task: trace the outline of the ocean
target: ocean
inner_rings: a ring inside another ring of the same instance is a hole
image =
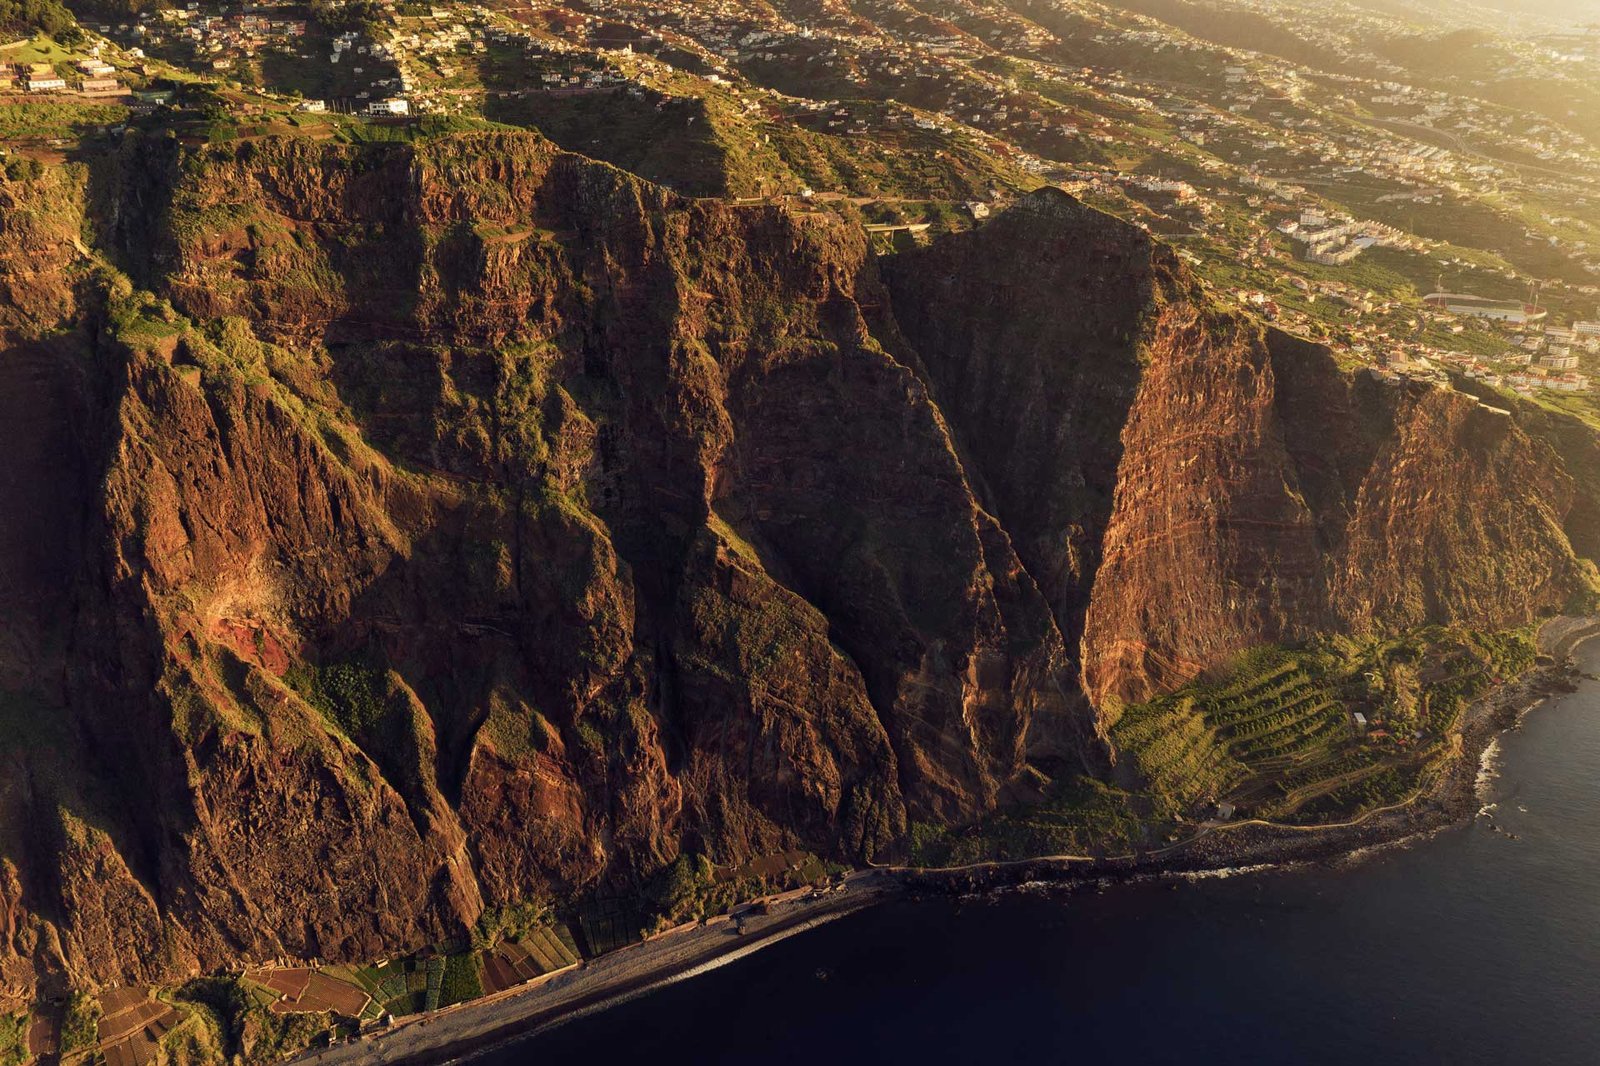
[[[474,1059],[483,1066],[549,1066],[557,1063],[836,1064],[947,1063],[1422,1064],[1600,1064],[1600,684],[1586,681],[1576,693],[1551,699],[1500,742],[1486,800],[1492,807],[1470,824],[1342,865],[1070,891],[1042,888],[971,900],[899,901],[858,913],[714,971]],[[1585,670],[1600,673],[1600,642],[1579,653]]]

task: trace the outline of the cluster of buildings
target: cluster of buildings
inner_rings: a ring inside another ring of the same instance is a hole
[[[1467,375],[1492,385],[1508,387],[1526,394],[1538,389],[1578,393],[1589,392],[1591,385],[1589,376],[1580,371],[1580,351],[1591,355],[1600,354],[1600,321],[1578,321],[1567,327],[1535,325],[1524,332],[1517,347],[1500,360],[1500,369],[1474,359],[1465,368]]]
[[[307,34],[307,19],[284,13],[289,8],[251,5],[228,13],[202,11],[196,2],[182,7],[163,8],[157,13],[143,12],[130,22],[94,26],[98,32],[136,46],[141,50],[177,46],[185,47],[196,62],[218,72],[230,70],[237,60],[252,57],[268,48],[291,48]]]
[[[1505,387],[1526,395],[1531,394],[1537,389],[1573,393],[1588,393],[1591,387],[1589,375],[1573,371],[1553,373],[1544,368],[1536,366],[1508,372],[1501,372],[1481,362],[1472,362],[1464,368],[1467,376],[1496,387]]]
[[[11,87],[19,88],[28,93],[51,93],[65,91],[68,83],[52,65],[47,63],[17,64],[12,68]]]
[[[125,91],[113,66],[97,58],[93,57],[75,62],[70,77],[66,76],[52,64],[42,63],[21,64],[10,66],[6,88],[17,89],[30,94],[56,94],[70,92],[86,94],[110,94]]]
[[[1082,133],[1082,122],[1062,116],[1063,108],[1024,88],[1013,77],[989,72],[970,63],[999,49],[1043,51],[1050,36],[1037,26],[1000,10],[968,13],[974,24],[952,15],[949,21],[905,23],[891,32],[851,18],[829,19],[825,14],[802,25],[779,17],[757,20],[745,9],[731,5],[625,0],[589,0],[583,10],[594,19],[566,35],[589,44],[603,44],[598,35],[611,18],[647,30],[653,42],[700,55],[711,79],[779,87],[797,97],[821,98],[805,89],[827,85],[829,98],[893,99],[947,129],[966,129],[988,138],[985,149],[1023,169],[1043,171],[1043,155],[1059,158]],[[833,132],[871,133],[882,127],[873,117],[856,116]]]
[[[1280,222],[1276,228],[1278,232],[1304,247],[1305,260],[1325,265],[1340,266],[1347,264],[1371,247],[1416,247],[1420,242],[1395,228],[1381,223],[1331,215],[1317,209],[1304,209],[1297,217]]]
[[[304,19],[271,17],[265,14],[239,12],[225,16],[200,14],[194,4],[185,9],[162,11],[163,19],[182,25],[176,35],[191,46],[196,56],[217,71],[230,70],[239,58],[249,58],[266,49],[292,47],[297,39],[306,36],[307,24]]]
[[[386,41],[371,44],[372,54],[392,63],[397,73],[394,86],[420,112],[446,112],[459,109],[473,93],[511,94],[613,92],[633,85],[628,77],[598,51],[511,25],[481,8],[449,8],[397,19],[396,29]],[[491,88],[481,69],[492,65],[498,70]],[[620,56],[630,55],[631,45],[613,50]]]

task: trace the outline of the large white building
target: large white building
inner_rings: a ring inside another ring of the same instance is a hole
[[[1424,298],[1428,304],[1445,310],[1453,314],[1468,316],[1520,326],[1543,322],[1548,316],[1548,309],[1516,301],[1493,300],[1468,294],[1454,293],[1431,293]]]

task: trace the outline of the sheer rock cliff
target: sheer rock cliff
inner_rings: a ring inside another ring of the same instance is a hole
[[[1467,395],[1341,369],[1331,353],[1222,310],[1176,258],[1141,232],[1047,189],[976,230],[879,262],[860,227],[837,214],[682,197],[526,133],[357,146],[272,138],[199,148],[131,136],[115,161],[0,185],[0,253],[29,267],[0,281],[0,607],[0,998],[25,999],[36,983],[158,981],[274,957],[356,959],[409,951],[469,929],[486,911],[642,882],[687,850],[726,865],[793,848],[854,862],[894,852],[912,823],[960,824],[1036,794],[1039,766],[1103,769],[1117,757],[1103,738],[1119,704],[1171,688],[1251,644],[1436,621],[1514,626],[1586,591],[1593,545],[1570,526],[1585,500],[1554,449]]]

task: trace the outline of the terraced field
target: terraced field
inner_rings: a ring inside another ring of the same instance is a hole
[[[1000,813],[974,826],[951,833],[931,832],[928,826],[913,831],[912,863],[932,867],[1050,855],[1121,854],[1145,841],[1146,823],[1135,813],[1134,798],[1122,790],[1090,778],[1080,777],[1055,785],[1044,802]]]
[[[583,954],[593,957],[641,940],[648,920],[641,899],[627,897],[588,900],[578,911],[576,932],[582,937]]]
[[[1212,687],[1197,687],[1127,710],[1112,734],[1121,749],[1131,753],[1158,812],[1177,818],[1223,798],[1276,814],[1314,794],[1318,782],[1335,780],[1373,761],[1368,754],[1353,746],[1360,742],[1348,710],[1338,695],[1338,685],[1300,655],[1273,650],[1250,657],[1226,679]]]
[[[565,927],[541,927],[519,941],[504,941],[482,955],[485,991],[499,991],[574,964],[578,961],[577,947]]]
[[[1324,821],[1401,799],[1415,789],[1424,773],[1446,755],[1465,705],[1496,682],[1517,675],[1533,663],[1533,646],[1525,634],[1490,634],[1435,628],[1366,642],[1343,641],[1307,650],[1261,649],[1242,657],[1224,676],[1126,710],[1111,732],[1118,748],[1130,758],[1154,814],[1177,820],[1210,816],[1214,804],[1227,801],[1242,814],[1296,822]],[[1352,712],[1360,711],[1372,725],[1370,730],[1358,729]]]
[[[370,993],[375,1014],[388,1013],[396,1017],[419,1012],[427,1008],[428,975],[425,961],[417,959],[399,959],[379,965],[351,969],[352,981]]]
[[[1249,775],[1249,769],[1231,755],[1216,726],[1208,721],[1192,696],[1180,695],[1129,708],[1113,729],[1113,739],[1120,751],[1130,755],[1158,814],[1176,818],[1203,803],[1232,793]]]

